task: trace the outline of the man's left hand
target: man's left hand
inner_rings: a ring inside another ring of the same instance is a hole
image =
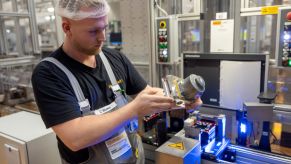
[[[187,112],[190,113],[194,111],[195,110],[199,109],[203,103],[201,99],[200,98],[196,98],[194,102],[185,102],[184,104],[178,105],[172,109],[186,109]]]

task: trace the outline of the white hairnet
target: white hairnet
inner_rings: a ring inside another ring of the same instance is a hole
[[[79,20],[87,18],[99,18],[104,16],[108,14],[110,10],[110,8],[106,0],[57,0],[59,1],[57,4],[56,11],[57,15],[71,19],[75,20]]]

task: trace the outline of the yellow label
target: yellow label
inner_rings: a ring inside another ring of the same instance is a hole
[[[282,124],[280,123],[274,122],[272,126],[273,126],[272,129],[272,131],[274,135],[277,139],[281,139],[282,128]]]
[[[261,10],[261,14],[263,15],[278,14],[278,6],[268,6],[266,7],[262,7]]]
[[[136,147],[135,155],[137,159],[138,157],[138,149]]]
[[[221,25],[221,21],[213,21],[212,24],[215,25]]]
[[[179,95],[177,95],[181,100],[182,98],[181,92],[177,81],[178,80],[173,80],[174,85],[175,83],[175,87],[176,93]]]
[[[184,150],[184,146],[183,142],[177,142],[179,143],[170,144],[167,146],[174,148],[182,150]]]
[[[160,28],[166,28],[166,21],[160,21]]]

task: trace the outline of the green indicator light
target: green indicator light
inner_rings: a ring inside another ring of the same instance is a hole
[[[288,66],[291,66],[291,59],[289,59],[288,62]]]

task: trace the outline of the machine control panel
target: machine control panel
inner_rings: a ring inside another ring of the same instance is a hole
[[[157,18],[157,62],[160,63],[167,63],[171,64],[177,60],[178,52],[178,20],[176,17],[172,16],[168,16],[168,17]]]
[[[284,23],[284,30],[283,28],[284,34],[283,41],[283,45],[282,54],[283,52],[282,59],[282,66],[286,66],[290,67],[291,65],[291,36],[290,38],[291,34],[291,11],[286,14],[286,19]]]
[[[283,8],[279,10],[278,20],[277,27],[277,33],[278,39],[277,37],[276,58],[278,63],[276,64],[279,66],[287,67],[291,67],[291,8]]]
[[[166,20],[162,20],[159,22],[158,37],[158,52],[159,56],[158,61],[161,62],[169,62],[168,49],[168,40],[167,36],[168,32],[167,27],[167,22]]]

